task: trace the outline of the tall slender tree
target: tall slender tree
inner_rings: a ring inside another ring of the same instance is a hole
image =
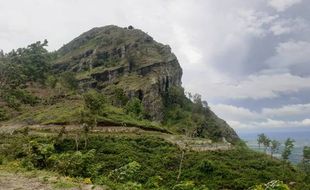
[[[285,161],[287,161],[292,152],[293,148],[294,148],[294,144],[295,140],[289,138],[285,141],[284,145],[285,145],[284,149],[282,153],[282,159]]]
[[[262,146],[264,142],[267,138],[267,136],[263,133],[262,133],[258,135],[258,139],[257,140],[259,148],[261,147],[261,144]]]
[[[279,150],[281,143],[280,142],[276,140],[272,140],[271,143],[270,149],[271,157],[273,157],[273,154],[277,153]]]

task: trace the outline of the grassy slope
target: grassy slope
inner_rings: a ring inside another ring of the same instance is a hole
[[[72,99],[68,99],[60,101],[52,105],[40,105],[32,107],[30,106],[26,107],[22,110],[20,115],[15,118],[11,119],[8,123],[17,123],[40,124],[46,125],[55,124],[79,124],[80,120],[80,114],[83,107],[83,99],[79,96],[77,96]],[[169,132],[164,127],[157,123],[146,120],[139,120],[125,113],[124,109],[120,108],[107,104],[105,108],[105,116],[99,117],[98,119],[99,125],[109,125],[122,126],[124,125],[129,127],[133,126],[145,129],[155,130],[165,132]]]

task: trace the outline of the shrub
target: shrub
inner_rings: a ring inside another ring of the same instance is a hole
[[[78,82],[76,78],[74,73],[72,72],[66,72],[62,74],[60,78],[60,82],[62,86],[70,90],[76,90],[78,87]]]
[[[6,110],[2,108],[0,108],[0,121],[4,121],[8,119],[8,115]]]
[[[142,119],[144,115],[144,110],[143,106],[141,102],[138,98],[132,98],[126,105],[125,107],[126,113],[131,115],[139,119]]]
[[[113,101],[114,105],[119,106],[125,106],[129,100],[125,93],[123,89],[119,88],[115,88],[117,89],[114,89],[113,96]]]
[[[28,104],[32,106],[33,106],[39,102],[39,98],[24,90],[15,90],[11,92],[11,95],[16,97],[16,99],[20,100],[20,102],[24,104]]]
[[[193,181],[185,181],[183,182],[178,184],[173,187],[173,190],[193,190],[195,186],[195,185]]]
[[[141,184],[134,182],[128,182],[122,186],[122,189],[125,190],[142,190],[143,189]]]
[[[55,151],[54,146],[51,144],[45,144],[39,143],[36,141],[30,141],[30,149],[26,150],[27,157],[34,166],[40,168],[45,168],[47,165],[47,160]]]
[[[6,97],[5,100],[8,106],[8,107],[12,108],[16,110],[19,110],[21,105],[20,101],[14,96],[10,95]]]
[[[99,115],[103,113],[106,102],[106,99],[104,95],[96,91],[92,90],[90,91],[89,91],[83,95],[84,101],[84,103],[85,109],[89,110],[92,113]]]
[[[204,173],[210,173],[214,171],[215,169],[214,165],[211,161],[207,160],[202,160],[199,166],[199,170]]]
[[[77,151],[73,153],[65,152],[67,153],[58,154],[54,154],[48,159],[49,167],[65,175],[74,176],[89,177],[97,175],[97,172],[100,166],[94,163],[95,154],[95,150],[90,150],[89,152],[83,153],[79,151]]]
[[[51,88],[54,89],[56,86],[58,81],[56,77],[52,75],[49,75],[45,81],[45,85],[46,85]]]
[[[146,184],[147,187],[150,188],[158,188],[160,187],[162,182],[163,182],[163,178],[160,176],[152,176],[154,177],[149,178]]]
[[[252,190],[289,190],[290,188],[285,184],[281,181],[277,180],[274,180],[269,182],[265,184],[263,184],[257,185],[249,189]]]
[[[122,167],[114,170],[110,172],[109,177],[111,179],[118,182],[124,182],[132,180],[133,178],[137,173],[140,170],[141,166],[138,162],[134,161],[133,161]]]

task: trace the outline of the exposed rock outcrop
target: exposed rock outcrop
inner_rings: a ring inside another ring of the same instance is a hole
[[[108,26],[100,28],[95,28],[83,34],[66,45],[61,48],[58,52],[59,56],[53,68],[57,71],[69,71],[78,72],[78,77],[83,88],[92,88],[105,89],[109,84],[113,84],[122,89],[126,92],[128,96],[135,96],[141,99],[145,108],[153,119],[160,120],[163,118],[163,103],[162,96],[171,86],[181,86],[182,70],[175,55],[171,51],[170,47],[156,42],[147,34],[140,30],[134,29],[121,28],[116,26]]]

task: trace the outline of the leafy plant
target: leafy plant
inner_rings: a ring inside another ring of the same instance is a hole
[[[285,184],[281,181],[277,180],[272,180],[274,181],[271,181],[265,184],[257,185],[249,189],[250,190],[290,190],[290,188]]]
[[[119,182],[124,182],[132,180],[132,179],[137,173],[140,170],[141,166],[138,162],[134,161],[127,164],[126,165],[112,171],[110,173],[108,177],[113,180]]]
[[[144,115],[144,110],[143,106],[141,102],[138,98],[131,98],[133,99],[129,100],[125,107],[126,112],[127,114],[131,114],[133,116],[137,118],[142,119]]]
[[[0,121],[4,121],[8,119],[8,114],[6,110],[2,108],[0,108]]]

